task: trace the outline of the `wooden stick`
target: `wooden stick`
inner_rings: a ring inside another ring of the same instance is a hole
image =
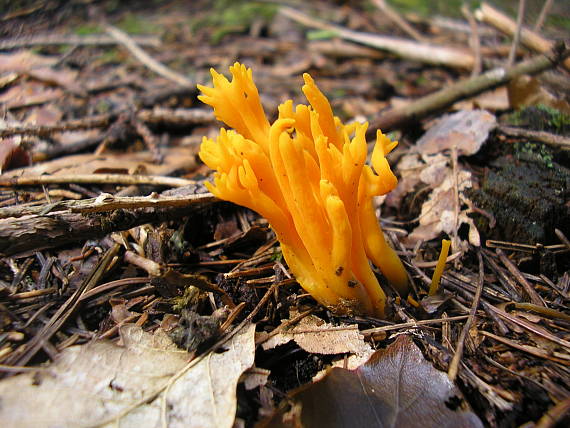
[[[419,99],[407,106],[398,109],[394,109],[384,113],[378,118],[372,121],[367,133],[368,138],[375,137],[377,129],[388,131],[402,127],[443,109],[462,99],[469,98],[488,90],[504,85],[514,78],[526,74],[533,75],[553,67],[570,56],[570,50],[562,43],[556,45],[553,51],[548,54],[539,55],[508,69],[501,67],[488,71],[480,75],[466,80],[462,80],[446,88]]]
[[[479,20],[488,24],[496,28],[500,31],[510,36],[514,36],[517,30],[517,24],[512,19],[493,7],[486,3],[482,3],[479,9],[475,11],[475,17]],[[520,35],[520,40],[523,45],[534,51],[538,52],[545,53],[553,49],[555,43],[544,38],[530,29],[522,27]],[[570,71],[570,59],[566,59],[562,64],[566,70]]]
[[[30,37],[22,36],[12,39],[8,39],[0,40],[0,50],[16,49],[35,46],[57,46],[61,45],[82,46],[94,46],[115,45],[119,43],[116,39],[108,35],[102,34],[97,34],[81,36],[77,35],[66,35],[46,34],[44,35],[37,35]],[[160,38],[156,36],[140,35],[138,36],[132,36],[133,40],[138,44],[142,46],[159,47],[161,44]]]
[[[151,185],[169,187],[180,187],[197,183],[195,181],[175,177],[163,176],[138,175],[116,174],[75,174],[63,175],[44,175],[32,177],[5,177],[0,176],[0,187],[15,187],[34,186],[52,184],[108,184],[131,185]]]
[[[380,49],[388,51],[403,58],[436,65],[443,65],[456,68],[472,70],[474,63],[474,58],[472,54],[466,50],[416,42],[411,40],[368,33],[354,31],[316,19],[295,9],[284,6],[279,9],[281,14],[299,23],[308,27],[334,32],[337,36],[347,40]]]
[[[188,87],[194,87],[195,83],[191,81],[184,76],[170,69],[163,64],[154,59],[138,46],[136,42],[128,35],[124,32],[115,27],[108,25],[106,29],[108,33],[125,47],[143,64],[158,74],[176,83],[181,86]]]

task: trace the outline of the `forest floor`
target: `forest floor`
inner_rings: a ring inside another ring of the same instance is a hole
[[[500,10],[483,2],[475,11],[444,1],[454,10],[427,10],[406,8],[415,2],[358,1],[281,2],[217,1],[118,2],[116,1],[8,2],[0,19],[0,418],[9,426],[287,426],[568,426],[570,415],[570,77],[568,7],[557,1],[541,14],[542,2],[527,2],[526,20],[517,20],[517,8]],[[269,222],[252,210],[215,198],[204,185],[213,175],[198,155],[203,137],[216,138],[221,126],[210,107],[199,100],[197,84],[212,86],[210,68],[226,76],[236,60],[250,68],[269,122],[276,120],[281,102],[305,103],[302,73],[310,74],[343,123],[368,121],[369,150],[379,129],[399,145],[387,156],[399,186],[374,202],[383,231],[405,266],[411,289],[400,293],[373,267],[387,297],[385,319],[351,312],[339,313],[322,306],[294,280]],[[432,279],[444,238],[452,242],[439,286]]]

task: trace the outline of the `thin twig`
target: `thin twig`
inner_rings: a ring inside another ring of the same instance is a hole
[[[96,46],[115,45],[119,43],[116,39],[104,34],[96,34],[80,36],[81,35],[66,35],[47,34],[43,35],[35,35],[30,37],[26,36],[20,36],[16,38],[0,40],[0,50],[7,50],[37,46],[57,46],[61,45],[84,46]],[[144,46],[155,47],[159,47],[161,44],[160,38],[156,36],[143,35],[131,36],[137,44]]]
[[[533,30],[536,32],[539,32],[550,10],[553,3],[553,0],[546,0],[544,3],[540,13],[537,19]]]
[[[419,99],[407,106],[383,112],[378,118],[372,121],[371,125],[368,129],[367,136],[374,137],[378,128],[387,131],[399,128],[419,120],[430,114],[437,112],[449,106],[462,99],[470,98],[487,90],[502,86],[514,78],[525,74],[533,75],[554,67],[570,55],[570,51],[563,43],[556,46],[554,50],[546,55],[539,55],[508,69],[501,67],[488,71],[478,76],[465,80],[461,80],[451,86]]]
[[[163,77],[164,77],[184,87],[194,87],[195,83],[191,81],[184,76],[170,69],[161,63],[154,59],[138,46],[136,42],[129,35],[115,27],[107,25],[106,30],[110,35],[118,41],[125,47],[142,63],[147,67]]]
[[[416,30],[394,9],[384,0],[373,0],[374,5],[383,12],[385,16],[389,18],[392,21],[405,32],[410,36],[419,42],[423,43],[427,43],[428,41],[423,35]]]
[[[24,135],[46,137],[54,133],[60,132],[81,130],[104,127],[108,125],[115,118],[116,114],[104,114],[102,115],[92,116],[60,123],[49,125],[18,124],[14,125],[9,124],[0,129],[0,138],[2,138],[14,135]]]
[[[465,3],[461,9],[462,13],[468,21],[470,29],[470,45],[474,55],[475,59],[474,64],[471,75],[473,77],[479,75],[482,70],[481,43],[480,42],[479,28],[475,19],[475,18],[469,8]]]
[[[461,360],[467,335],[475,319],[475,317],[481,296],[484,282],[484,272],[483,259],[480,251],[477,252],[479,265],[479,275],[477,284],[477,288],[470,311],[469,316],[462,330],[456,346],[456,350],[448,369],[448,377],[453,382],[455,381],[458,371],[459,364]]]
[[[513,36],[517,30],[517,24],[509,17],[486,3],[482,3],[480,7],[475,12],[475,17],[479,20],[488,24],[496,28],[507,35]],[[520,35],[520,40],[522,44],[528,48],[537,52],[545,53],[553,49],[555,42],[546,39],[529,29],[522,27]],[[562,64],[566,70],[570,71],[570,59],[566,59]]]
[[[517,15],[516,28],[513,39],[510,52],[507,61],[507,67],[510,68],[514,63],[517,50],[519,45],[522,26],[523,26],[525,11],[525,7],[526,3],[525,0],[519,0],[518,12]]]
[[[570,150],[570,138],[543,131],[537,131],[503,125],[499,125],[498,130],[504,134],[515,137],[526,137],[563,150]]]
[[[10,177],[4,178],[0,176],[0,187],[8,187],[13,188],[18,187],[43,185],[52,184],[68,184],[72,183],[77,184],[108,184],[131,185],[149,185],[169,187],[180,187],[197,183],[195,181],[175,177],[161,176],[139,175],[113,174],[76,174],[72,175],[44,175],[32,177]]]
[[[435,324],[439,324],[444,322],[464,320],[468,318],[468,315],[462,315],[458,316],[426,320],[414,321],[392,325],[377,327],[360,331],[361,334],[367,335],[371,335],[380,332],[403,329],[404,328],[413,328],[421,326]]]
[[[518,269],[514,264],[505,254],[501,249],[497,248],[496,253],[505,267],[507,268],[523,287],[526,293],[530,299],[533,304],[541,306],[546,306],[542,300],[536,291],[530,283],[524,277]]]
[[[334,32],[337,36],[347,40],[390,52],[401,57],[426,63],[453,67],[465,69],[472,69],[474,62],[473,55],[466,50],[415,42],[411,40],[401,38],[386,36],[380,36],[375,34],[353,31],[312,17],[295,9],[283,5],[280,9],[280,13],[289,18],[299,23],[308,27]]]

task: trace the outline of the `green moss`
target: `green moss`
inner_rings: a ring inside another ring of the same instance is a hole
[[[213,44],[219,43],[225,35],[233,33],[238,33],[246,31],[254,21],[260,19],[271,20],[277,11],[277,5],[259,3],[248,1],[215,0],[212,11],[206,18],[199,21],[192,21],[190,24],[193,31],[202,28],[209,27],[213,28],[211,39]]]
[[[103,31],[100,26],[99,26],[95,24],[85,24],[78,27],[74,30],[75,34],[82,36],[101,33]]]
[[[515,155],[519,160],[525,158],[533,158],[537,161],[542,163],[548,168],[552,169],[554,165],[553,164],[554,157],[552,151],[545,145],[541,143],[535,143],[526,141],[524,142],[518,142],[514,143],[514,149]]]
[[[515,112],[508,116],[507,121],[509,124],[539,131],[546,131],[562,135],[567,135],[570,131],[570,117],[563,112],[549,106],[538,104],[540,105],[526,107]]]
[[[155,34],[161,32],[161,27],[155,24],[149,19],[132,13],[128,13],[117,23],[117,27],[130,34]]]

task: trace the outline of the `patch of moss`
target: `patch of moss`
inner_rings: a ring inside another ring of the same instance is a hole
[[[514,143],[514,150],[515,156],[519,159],[526,157],[534,157],[537,161],[542,163],[548,168],[554,168],[554,157],[551,149],[547,146],[541,143],[535,143],[527,141],[522,141]]]
[[[84,36],[94,34],[102,33],[103,31],[99,25],[94,24],[86,23],[74,29],[75,34],[82,36]]]
[[[215,44],[219,43],[224,36],[231,33],[237,33],[246,31],[254,21],[260,19],[271,20],[277,11],[277,6],[272,4],[265,4],[248,1],[215,0],[212,11],[205,19],[191,22],[191,29],[195,30],[206,27],[214,28],[211,35],[211,41]]]
[[[161,32],[161,27],[155,24],[149,19],[133,13],[128,13],[117,23],[117,27],[130,34],[155,34]]]
[[[509,124],[539,131],[546,131],[562,135],[568,135],[570,132],[570,116],[552,107],[544,105],[539,105],[535,106],[529,106],[515,112],[508,116],[507,121]]]
[[[535,152],[519,152],[518,157],[506,156],[502,157],[493,162],[491,170],[484,180],[480,189],[470,192],[470,196],[477,206],[493,215],[497,225],[491,229],[487,217],[476,216],[477,228],[488,238],[523,243],[548,243],[556,241],[554,234],[554,228],[560,229],[566,234],[570,233],[570,211],[566,205],[570,195],[570,170],[554,162],[549,166]]]

